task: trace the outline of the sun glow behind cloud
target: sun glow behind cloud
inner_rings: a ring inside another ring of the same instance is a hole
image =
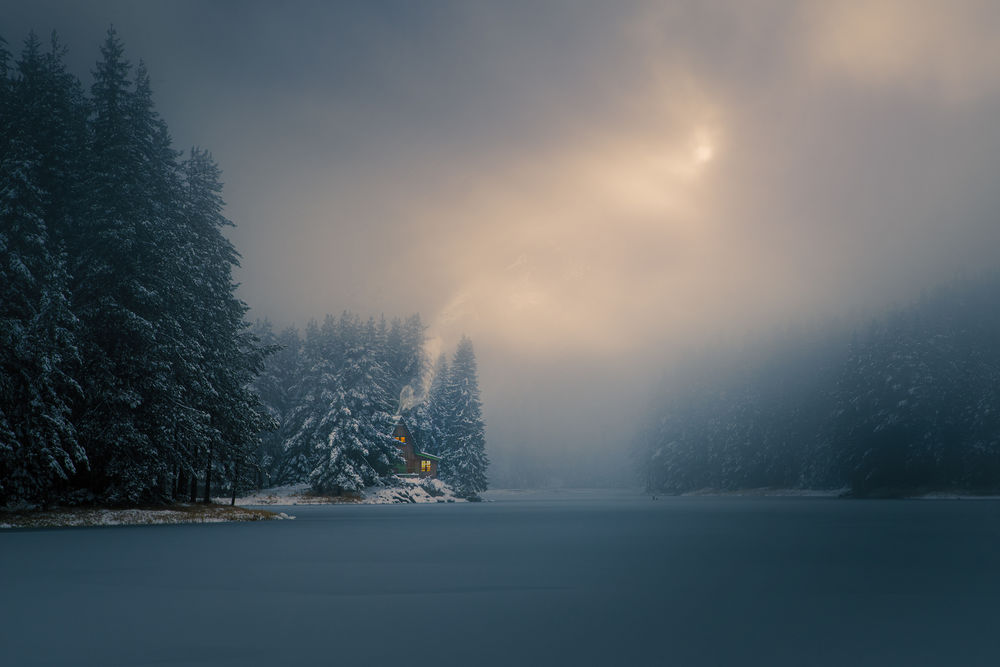
[[[234,213],[250,273],[244,276],[249,301],[285,321],[341,308],[390,313],[421,311],[448,346],[462,333],[521,354],[603,352],[655,347],[678,349],[721,331],[736,334],[842,308],[844,303],[899,298],[884,267],[893,267],[897,287],[914,279],[906,260],[916,254],[940,276],[956,262],[937,257],[942,235],[959,251],[972,243],[966,235],[939,233],[952,189],[948,179],[972,152],[938,142],[957,103],[988,99],[997,86],[989,4],[957,1],[955,13],[929,2],[916,13],[895,0],[795,4],[754,0],[738,7],[708,3],[636,3],[571,32],[563,70],[547,31],[526,38],[526,50],[512,54],[507,40],[524,37],[535,14],[484,9],[466,25],[470,34],[490,34],[496,39],[461,44],[464,66],[449,71],[453,51],[416,60],[396,78],[375,67],[372,99],[312,90],[301,141],[274,145],[268,161],[242,160],[241,169],[260,172],[226,186],[231,202],[251,202]],[[557,13],[559,30],[586,13]],[[313,132],[313,112],[329,117]],[[304,165],[285,181],[280,178],[293,165]],[[951,106],[935,117],[941,99]],[[253,199],[266,185],[267,199]]]
[[[804,6],[801,10],[801,48],[816,72],[831,72],[845,75],[865,84],[937,91],[953,102],[969,101],[995,90],[1000,82],[1000,45],[997,22],[997,3],[990,0],[864,0],[829,0]]]
[[[713,231],[706,223],[706,209],[711,206],[711,167],[719,158],[716,138],[722,133],[699,117],[608,132],[583,132],[541,153],[532,153],[483,175],[460,196],[447,199],[447,208],[429,204],[417,213],[422,225],[437,225],[453,211],[461,211],[460,218],[434,237],[435,264],[455,277],[456,288],[431,323],[433,334],[452,339],[462,331],[526,352],[610,351],[633,344],[636,324],[670,309],[669,299],[682,299],[693,253],[709,241]],[[663,286],[672,283],[674,288],[664,292]],[[451,239],[440,248],[441,238]]]

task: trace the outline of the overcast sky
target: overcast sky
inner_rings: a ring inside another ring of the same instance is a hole
[[[491,454],[506,480],[535,449],[554,469],[560,456],[577,456],[613,468],[630,411],[667,361],[703,344],[904,302],[921,289],[995,265],[1000,239],[1000,3],[933,0],[674,2],[47,2],[0,2],[0,32],[17,52],[28,30],[59,32],[73,68],[86,82],[108,24],[114,24],[132,61],[146,61],[158,104],[180,149],[196,145],[210,149],[224,171],[232,237],[243,256],[241,295],[259,316],[294,324],[348,308],[364,314],[421,312],[436,348],[450,349],[463,332],[477,345]]]

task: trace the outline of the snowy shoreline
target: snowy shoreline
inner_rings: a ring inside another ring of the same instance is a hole
[[[236,498],[235,505],[240,506],[264,506],[273,505],[282,506],[348,504],[418,504],[468,502],[465,498],[456,495],[453,489],[439,479],[394,478],[393,484],[368,487],[358,497],[317,495],[311,492],[309,485],[304,483],[268,488],[246,496]],[[229,502],[230,499],[219,498],[216,502]]]
[[[86,508],[72,507],[47,510],[33,509],[0,509],[0,528],[30,528],[135,525],[158,525],[192,523],[218,523],[240,521],[288,520],[296,518],[286,513],[260,509],[260,506],[330,505],[337,504],[416,504],[469,502],[466,498],[457,496],[451,487],[437,479],[394,478],[392,485],[380,485],[365,489],[360,497],[337,497],[312,494],[307,483],[269,488],[247,496],[237,498],[234,506],[231,498],[215,497],[212,504],[186,503],[154,508]]]
[[[230,498],[215,498],[212,504],[186,503],[157,508],[76,508],[0,510],[0,529],[137,525],[162,525],[196,523],[220,523],[242,521],[293,520],[294,516],[285,513],[260,509],[260,506],[284,507],[302,505],[467,503],[468,499],[457,496],[451,488],[437,479],[414,479],[400,478],[393,485],[369,487],[360,497],[340,497],[313,495],[306,483],[269,488],[237,499],[233,507]],[[629,500],[640,499],[667,500],[675,498],[782,498],[853,499],[846,489],[825,490],[764,488],[729,491],[706,489],[680,494],[654,494],[632,489],[603,489],[561,488],[557,489],[497,489],[484,492],[481,499],[486,502],[556,500]],[[1000,495],[992,494],[977,495],[943,491],[905,496],[887,496],[867,498],[873,500],[894,499],[932,501],[978,500],[983,501],[1000,500]]]
[[[243,521],[259,521],[291,519],[287,514],[258,509],[251,509],[226,505],[194,503],[190,504],[178,504],[160,508],[60,508],[48,510],[0,510],[0,528],[31,528],[179,524],[198,523],[219,523]]]

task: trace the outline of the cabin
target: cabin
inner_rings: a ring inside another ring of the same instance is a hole
[[[397,474],[416,476],[422,478],[437,478],[440,458],[417,450],[414,440],[403,419],[399,417],[392,436],[397,442],[405,462],[397,466]]]

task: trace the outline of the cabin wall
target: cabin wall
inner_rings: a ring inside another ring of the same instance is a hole
[[[405,443],[396,442],[404,459],[405,463],[405,468],[404,472],[408,474],[416,472],[419,470],[419,460],[416,456],[413,447],[409,442]]]
[[[421,472],[421,458],[417,456],[412,437],[404,423],[401,420],[396,426],[394,431],[392,437],[397,440],[397,444],[405,461],[405,468],[404,472],[407,474],[416,474],[423,478],[432,477],[436,478],[438,473],[438,467],[436,461],[431,460],[431,468],[430,472]],[[400,437],[405,440],[400,442]]]
[[[437,467],[438,469],[438,462],[436,461],[430,460],[431,468],[430,472],[418,472],[421,478],[427,478],[429,477],[436,478],[438,474]],[[420,470],[420,464],[419,459],[416,464],[416,467],[418,471]]]

